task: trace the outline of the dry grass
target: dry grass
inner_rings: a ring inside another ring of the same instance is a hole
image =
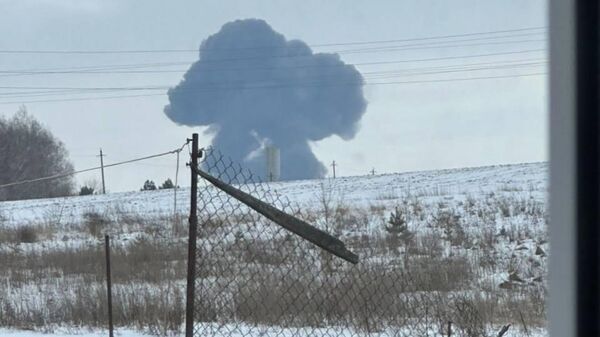
[[[460,201],[444,198],[425,200],[416,193],[406,198],[362,207],[351,207],[330,193],[318,201],[323,209],[300,209],[295,212],[310,223],[318,223],[342,238],[350,249],[359,253],[362,262],[353,268],[303,242],[294,235],[266,235],[262,228],[272,228],[259,217],[240,215],[225,218],[221,215],[201,219],[199,284],[202,290],[197,319],[208,322],[245,322],[249,324],[319,327],[341,325],[372,333],[392,328],[407,329],[415,336],[430,331],[443,331],[448,321],[453,322],[457,336],[490,335],[489,326],[511,322],[524,330],[545,325],[545,284],[528,282],[511,289],[502,289],[489,279],[508,270],[519,270],[523,277],[535,277],[545,266],[521,256],[502,256],[501,245],[517,245],[528,240],[539,243],[548,238],[544,228],[547,218],[545,205],[530,198],[518,198],[496,193],[480,200],[470,195]],[[104,254],[101,238],[107,232],[113,236],[112,264],[113,268],[115,324],[147,330],[158,335],[177,334],[183,322],[184,290],[187,254],[187,216],[146,217],[115,209],[112,213],[86,212],[82,223],[70,225],[89,240],[82,245],[56,245],[50,249],[27,250],[24,243],[54,240],[64,224],[28,224],[17,229],[0,226],[0,281],[7,286],[0,289],[0,326],[43,329],[53,325],[103,327],[106,321]],[[407,227],[415,236],[405,242],[395,241],[385,229],[390,214],[398,206]],[[448,191],[436,187],[435,194],[444,197]],[[36,300],[28,299],[24,294],[35,294]]]

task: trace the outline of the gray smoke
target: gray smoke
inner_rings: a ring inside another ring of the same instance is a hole
[[[281,149],[281,179],[302,179],[323,177],[328,171],[312,152],[308,142],[321,140],[332,135],[337,135],[346,140],[352,139],[357,132],[359,120],[365,111],[367,103],[363,95],[363,78],[354,66],[343,63],[336,53],[313,53],[306,43],[298,40],[286,40],[284,36],[276,32],[263,20],[247,19],[227,23],[215,34],[207,38],[200,46],[199,60],[191,66],[180,83],[168,92],[170,103],[164,110],[169,118],[179,124],[194,126],[210,126],[208,132],[214,134],[213,145],[260,176],[264,178],[265,166],[261,149],[269,142]]]

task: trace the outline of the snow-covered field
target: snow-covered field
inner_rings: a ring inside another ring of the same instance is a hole
[[[44,332],[36,331],[11,330],[9,329],[0,329],[0,336],[7,337],[42,337],[46,336],[59,337],[103,337],[107,336],[107,332],[104,330],[100,330],[93,332],[91,332],[79,329],[77,330],[69,330],[65,329],[61,331]],[[151,336],[151,335],[136,331],[127,329],[116,331],[115,336],[126,337],[147,337]]]
[[[350,306],[335,314],[353,324],[343,335],[409,336],[418,332],[408,323],[416,316],[426,316],[418,333],[434,336],[441,334],[435,325],[446,319],[456,322],[457,337],[475,326],[493,336],[503,324],[513,324],[506,336],[528,335],[541,336],[546,335],[544,303],[546,285],[547,225],[547,163],[522,164],[300,181],[269,183],[266,188],[288,198],[306,220],[336,234],[361,256],[361,265],[354,270],[344,266],[329,272],[363,284],[360,289],[348,288],[363,300],[389,303],[386,297],[413,295],[438,306],[432,314],[417,305],[409,315],[398,301],[375,313],[376,324],[356,322],[357,306]],[[0,335],[30,337],[46,330],[62,337],[76,333],[92,337],[104,333],[86,331],[103,327],[105,320],[102,255],[103,233],[111,234],[115,250],[113,254],[117,323],[123,336],[174,333],[181,329],[186,257],[186,214],[189,209],[189,188],[177,191],[177,209],[174,213],[174,190],[117,193],[103,195],[8,202],[0,203],[0,290],[0,326],[16,330],[0,330]],[[223,223],[218,229],[209,229],[203,239],[207,248],[224,254],[207,262],[207,270],[219,266],[219,273],[206,276],[202,283],[207,297],[218,303],[210,309],[222,328],[204,330],[220,337],[230,330],[238,334],[303,335],[300,328],[261,326],[262,318],[239,307],[235,284],[258,288],[270,279],[245,275],[251,266],[288,276],[299,271],[291,265],[298,262],[296,252],[273,252],[271,241],[281,239],[269,224],[238,220]],[[403,290],[381,287],[387,284],[375,273],[369,279],[360,270],[392,270],[397,284],[403,281]],[[406,237],[390,231],[388,221],[392,213],[400,214],[406,226]],[[323,273],[323,259],[310,252],[301,256],[313,264],[302,272]],[[251,298],[250,303],[271,303],[281,311],[277,296]],[[338,291],[325,285],[317,289],[307,288],[310,296],[317,296],[325,289]],[[260,249],[241,245],[240,241],[260,244]],[[207,196],[215,191],[203,184],[201,188]],[[277,254],[289,254],[287,262],[279,261]],[[277,294],[279,287],[275,283],[270,292]],[[419,278],[405,280],[407,275],[414,276],[415,270]],[[37,332],[17,330],[33,327]],[[297,287],[303,279],[290,283]],[[274,314],[266,309],[264,316]]]
[[[106,337],[108,332],[100,330],[90,332],[81,330],[77,331],[67,330],[55,331],[50,333],[44,332],[26,331],[18,330],[0,329],[0,336],[7,337],[42,337],[46,336],[59,337]],[[278,331],[269,333],[269,329],[263,329],[261,336],[267,337],[276,336],[318,336],[318,330],[312,330],[305,333],[299,332],[298,329],[292,329],[286,334],[282,334]],[[225,328],[221,329],[225,332],[221,334],[215,334],[216,337],[237,337],[252,336],[252,330],[248,329],[239,329],[233,332]],[[152,335],[133,330],[125,329],[118,329],[114,334],[118,337],[151,337]],[[547,335],[544,329],[535,329],[529,332],[528,336],[533,337],[539,337]],[[519,337],[524,335],[519,330],[509,329],[503,337]],[[371,334],[371,336],[381,337],[394,336],[394,334]],[[339,333],[343,336],[352,334],[342,328]]]
[[[336,192],[343,197],[344,201],[352,205],[364,205],[389,200],[395,201],[408,196],[414,196],[427,198],[452,197],[463,198],[467,196],[479,198],[491,192],[520,192],[511,194],[521,197],[533,196],[537,201],[545,201],[546,196],[547,170],[547,163],[532,163],[528,164],[509,165],[389,174],[369,176],[341,177],[326,183],[335,186]],[[48,221],[61,223],[80,222],[84,213],[92,211],[102,213],[117,211],[149,217],[172,214],[174,210],[174,194],[172,190],[158,190],[154,191],[114,193],[103,195],[5,202],[0,203],[0,214],[4,225],[21,225],[28,222],[43,222]],[[318,201],[322,180],[297,181],[269,183],[270,187],[293,202],[303,205],[314,206]],[[182,188],[177,191],[178,212],[188,213],[190,188]]]

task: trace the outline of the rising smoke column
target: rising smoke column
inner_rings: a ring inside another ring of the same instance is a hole
[[[263,20],[249,19],[230,22],[224,25],[219,32],[207,38],[200,46],[199,60],[192,65],[178,85],[168,91],[170,104],[165,107],[165,114],[177,124],[192,126],[209,126],[208,132],[214,134],[213,145],[263,178],[265,170],[261,148],[269,142],[281,149],[281,179],[302,179],[323,177],[328,171],[312,152],[308,142],[321,140],[332,135],[337,135],[346,140],[352,139],[357,132],[359,120],[365,111],[367,103],[362,92],[363,78],[354,66],[343,63],[336,53],[313,53],[306,43],[298,40],[286,40],[284,36],[276,32]]]

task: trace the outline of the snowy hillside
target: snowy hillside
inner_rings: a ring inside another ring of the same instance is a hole
[[[529,163],[522,164],[401,173],[368,176],[342,177],[324,182],[334,187],[337,193],[343,196],[344,202],[354,205],[363,205],[379,201],[396,200],[410,196],[424,197],[457,196],[467,196],[476,197],[495,191],[523,192],[518,194],[533,196],[536,200],[544,201],[546,197],[548,167],[547,163]],[[69,223],[81,221],[83,214],[90,212],[104,213],[116,211],[150,217],[173,214],[174,208],[174,199],[173,190],[155,190],[157,191],[126,192],[103,195],[6,202],[0,202],[0,218],[5,226],[47,221]],[[298,181],[270,183],[270,188],[287,197],[295,204],[312,206],[318,202],[321,185],[325,180],[305,180]],[[189,188],[182,188],[177,191],[178,213],[187,213],[189,209]]]
[[[203,182],[200,187],[201,199],[208,202],[201,216],[199,275],[196,284],[203,298],[196,329],[207,335],[228,336],[230,331],[269,336],[310,336],[319,331],[326,335],[332,329],[342,329],[347,336],[440,336],[448,321],[453,321],[456,336],[495,335],[504,324],[513,324],[506,336],[546,336],[545,304],[548,242],[547,223],[547,163],[520,164],[262,184],[276,195],[287,197],[296,215],[337,236],[361,258],[356,267],[334,259],[258,216],[250,216],[241,207],[222,207],[227,198],[211,198],[217,191]],[[160,335],[181,333],[185,299],[187,220],[190,189],[177,191],[177,211],[174,215],[174,190],[149,191],[0,203],[0,312],[0,333],[15,336],[37,335],[19,329],[67,334],[93,328],[95,334],[107,325],[103,257],[103,235],[112,235],[115,322],[121,332]]]

